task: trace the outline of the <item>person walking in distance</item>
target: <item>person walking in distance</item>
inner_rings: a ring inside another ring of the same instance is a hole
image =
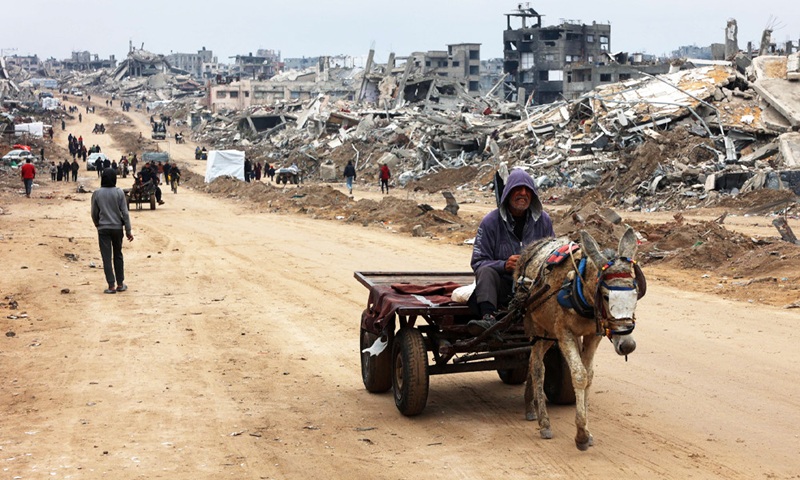
[[[73,182],[77,182],[78,174],[80,167],[76,159],[73,159],[73,161],[71,165],[72,179]]]
[[[389,192],[389,180],[391,176],[390,170],[387,164],[385,162],[380,168],[379,176],[381,188],[381,192],[384,193],[384,187],[387,195]]]
[[[349,161],[344,170],[344,175],[346,182],[347,187],[349,190],[349,192],[352,196],[352,192],[353,182],[356,177],[356,173],[355,168],[352,161]]]
[[[30,198],[31,194],[33,181],[35,177],[36,173],[35,167],[31,162],[31,158],[26,158],[26,163],[21,166],[20,169],[21,178],[22,178],[27,198]]]
[[[127,286],[124,282],[124,261],[122,251],[123,235],[130,241],[134,240],[126,199],[122,190],[116,187],[117,176],[115,171],[111,169],[105,169],[101,177],[101,188],[93,192],[91,199],[91,216],[98,233],[98,240],[106,279],[108,286],[103,293],[110,294],[127,291]]]

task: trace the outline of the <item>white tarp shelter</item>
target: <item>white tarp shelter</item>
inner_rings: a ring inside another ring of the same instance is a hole
[[[44,122],[32,122],[34,123],[16,124],[15,127],[15,133],[17,136],[21,135],[26,134],[38,137],[43,137],[44,131]]]
[[[209,183],[219,176],[230,176],[244,181],[244,172],[245,152],[237,150],[212,150],[208,152],[207,166],[205,177],[205,183]]]

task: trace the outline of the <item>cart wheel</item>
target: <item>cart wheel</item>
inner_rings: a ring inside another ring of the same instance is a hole
[[[403,415],[412,416],[420,414],[426,405],[429,388],[429,377],[427,369],[427,354],[423,337],[420,331],[414,328],[402,328],[394,340],[392,349],[393,365],[393,387],[396,407]]]
[[[557,345],[553,345],[546,353],[543,361],[545,368],[545,375],[543,388],[548,401],[552,403],[561,405],[574,404],[576,400],[569,367],[560,350]]]
[[[150,208],[151,210],[155,210],[156,208],[156,200],[155,196],[151,196],[150,201]]]
[[[525,360],[524,366],[508,369],[497,370],[498,375],[504,384],[511,385],[519,385],[525,382],[527,379],[529,368],[529,363],[530,353],[523,356],[519,356],[520,360]]]
[[[389,334],[387,348],[376,357],[367,352],[362,351],[372,345],[380,337],[361,328],[360,335],[361,368],[362,374],[362,379],[366,390],[372,393],[382,393],[388,391],[392,386],[392,373],[391,364],[392,354],[393,334]]]

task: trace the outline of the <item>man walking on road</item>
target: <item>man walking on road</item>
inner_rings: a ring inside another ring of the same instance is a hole
[[[72,179],[73,182],[77,182],[78,172],[80,167],[76,159],[73,159],[73,161],[71,165]]]
[[[26,163],[21,166],[20,170],[26,194],[26,197],[30,198],[31,194],[33,180],[34,180],[36,173],[34,165],[31,162],[31,158],[26,158]]]
[[[353,182],[356,177],[356,173],[355,168],[352,162],[353,161],[349,161],[344,170],[344,176],[346,180],[346,184],[349,190],[349,192],[352,196],[352,190]]]
[[[93,192],[91,200],[91,215],[93,222],[97,229],[100,249],[104,271],[108,286],[103,293],[110,294],[127,291],[127,286],[124,282],[124,261],[122,252],[123,234],[129,241],[133,241],[132,229],[125,195],[122,190],[116,187],[116,172],[111,169],[105,169],[102,174],[100,189]]]
[[[380,168],[379,176],[381,188],[381,192],[384,193],[384,187],[387,195],[389,192],[389,181],[391,174],[388,166],[385,162]]]

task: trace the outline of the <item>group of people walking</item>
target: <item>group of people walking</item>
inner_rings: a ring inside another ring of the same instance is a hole
[[[75,158],[71,163],[65,159],[63,163],[59,162],[51,162],[50,171],[52,181],[62,181],[69,182],[71,176],[71,181],[77,182],[78,173],[80,166]]]
[[[83,136],[74,137],[71,133],[68,136],[68,150],[74,161],[75,157],[80,157],[84,161],[86,161],[87,155],[89,152],[83,142]]]
[[[391,170],[385,162],[380,168],[378,176],[382,193],[389,194],[389,180],[391,177]],[[345,168],[343,174],[349,193],[352,194],[353,183],[356,178],[356,170],[352,161],[349,161]]]
[[[259,181],[263,178],[269,178],[271,182],[274,180],[275,170],[274,166],[265,162],[263,165],[259,162],[255,162],[255,166],[249,159],[245,159],[244,168],[245,182]]]

